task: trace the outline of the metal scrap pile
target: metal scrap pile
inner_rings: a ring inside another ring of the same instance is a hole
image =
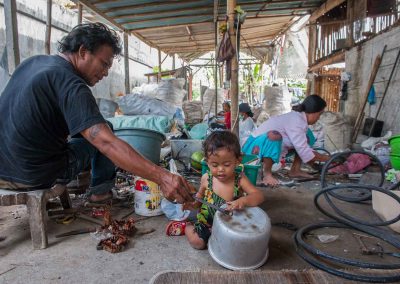
[[[136,233],[137,229],[134,224],[135,220],[132,218],[125,220],[120,221],[111,219],[110,211],[108,209],[104,215],[105,225],[101,227],[98,231],[103,232],[110,232],[111,236],[100,241],[97,246],[97,250],[104,250],[108,251],[112,253],[116,253],[122,251],[125,246],[129,241],[128,237],[132,236]]]

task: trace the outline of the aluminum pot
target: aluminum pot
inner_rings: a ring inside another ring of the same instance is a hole
[[[211,236],[208,243],[208,250],[211,256],[217,263],[226,268],[233,270],[248,270],[255,269],[263,265],[267,259],[269,251],[268,246],[270,237],[271,225],[268,215],[261,209],[257,207],[249,207],[242,210],[236,211],[230,216],[217,212],[214,218]]]

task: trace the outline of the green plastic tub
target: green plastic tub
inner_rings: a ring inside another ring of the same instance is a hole
[[[259,169],[260,169],[261,165],[260,163],[255,165],[249,165],[248,163],[253,161],[257,159],[259,157],[256,155],[244,155],[242,159],[242,163],[244,168],[244,172],[247,177],[251,182],[254,185],[256,185],[257,178]],[[202,174],[205,174],[209,169],[209,168],[205,160],[203,159],[201,163],[202,167]],[[242,171],[242,169],[239,165],[235,170],[238,173]]]
[[[400,155],[400,135],[395,135],[397,136],[392,136],[388,141],[390,145],[391,149],[391,153],[395,155]]]
[[[397,170],[400,170],[400,155],[391,154],[390,157],[390,161],[393,168]]]
[[[158,164],[160,160],[161,144],[166,138],[164,134],[160,132],[152,130],[139,128],[123,128],[121,129],[114,130],[114,134],[121,139],[125,141],[130,145],[138,152],[146,158],[156,164]]]

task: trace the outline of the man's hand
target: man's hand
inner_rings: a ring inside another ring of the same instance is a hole
[[[182,204],[186,202],[191,202],[194,200],[192,196],[196,191],[196,189],[182,177],[179,175],[173,174],[167,171],[164,172],[166,173],[161,176],[160,188],[165,198],[172,202],[176,202]]]

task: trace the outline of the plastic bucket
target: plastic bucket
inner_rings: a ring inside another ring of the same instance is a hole
[[[160,190],[158,184],[148,180],[140,178],[137,178],[135,182],[135,196],[134,201],[135,213],[142,216],[155,216],[163,214],[161,207],[162,195]]]
[[[400,155],[400,135],[395,135],[397,136],[392,136],[388,141],[390,145],[391,149],[391,153],[395,155]]]
[[[160,159],[161,145],[165,139],[165,135],[160,132],[152,130],[139,128],[122,128],[114,131],[115,135],[125,141],[146,158],[153,162],[153,163],[158,164]]]

